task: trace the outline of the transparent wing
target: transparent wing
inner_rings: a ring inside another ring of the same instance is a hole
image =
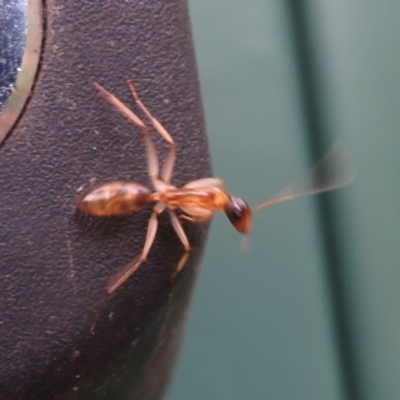
[[[286,201],[292,200],[299,197],[311,195],[337,189],[348,185],[354,181],[356,174],[355,166],[353,158],[348,148],[341,141],[337,141],[327,153],[308,171],[296,181],[265,202],[253,208],[254,212],[269,206]]]

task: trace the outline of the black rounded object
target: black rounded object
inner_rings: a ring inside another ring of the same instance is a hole
[[[76,210],[76,199],[80,190],[93,184],[117,180],[137,181],[149,185],[145,147],[139,131],[112,107],[91,85],[98,82],[137,112],[125,83],[126,78],[132,79],[144,103],[170,133],[178,145],[177,161],[172,183],[176,185],[211,175],[210,164],[186,0],[76,1],[45,1],[44,15],[45,29],[40,68],[30,99],[21,117],[0,149],[0,294],[0,398],[5,399],[159,399],[163,395],[181,337],[184,319],[206,236],[206,226],[189,224],[185,226],[193,251],[183,271],[175,277],[174,270],[183,253],[183,249],[171,226],[167,215],[161,215],[158,233],[147,262],[101,307],[94,331],[90,332],[90,324],[103,299],[105,285],[109,278],[141,252],[151,208],[125,217],[101,218],[90,217]],[[165,156],[169,146],[153,131],[153,136],[161,161]]]

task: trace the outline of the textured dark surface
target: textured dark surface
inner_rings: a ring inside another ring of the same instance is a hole
[[[90,85],[96,80],[126,103],[133,104],[123,81],[128,78],[133,80],[143,101],[174,138],[178,146],[178,159],[172,183],[178,185],[194,179],[210,175],[209,159],[186,1],[65,1],[47,1],[45,41],[41,66],[31,99],[21,119],[0,150],[0,212],[1,216],[0,243],[0,392],[3,399],[158,399],[163,392],[180,338],[183,320],[205,237],[205,226],[187,226],[186,230],[194,250],[185,269],[171,286],[172,271],[182,255],[182,248],[165,215],[161,216],[159,231],[148,261],[106,304],[93,334],[89,330],[89,321],[102,298],[104,286],[110,276],[139,253],[143,244],[150,208],[132,216],[104,219],[88,217],[76,211],[75,202],[79,189],[93,184],[115,180],[133,180],[148,184],[144,146],[138,131],[106,102]],[[153,135],[162,160],[168,148],[158,136]]]

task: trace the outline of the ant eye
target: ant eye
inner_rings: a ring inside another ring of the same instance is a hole
[[[225,212],[230,221],[235,228],[237,230],[241,233],[246,233],[250,230],[251,218],[251,212],[249,207],[241,198],[231,196],[229,204],[225,207]]]
[[[237,221],[241,219],[243,215],[243,213],[242,209],[236,208],[232,208],[229,212],[229,216],[230,220]]]

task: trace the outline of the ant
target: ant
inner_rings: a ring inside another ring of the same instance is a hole
[[[135,125],[139,128],[145,142],[147,154],[149,176],[153,187],[152,191],[140,183],[117,181],[103,184],[90,188],[81,194],[77,202],[77,207],[88,214],[96,216],[117,216],[139,211],[151,203],[155,203],[149,222],[144,246],[141,254],[108,281],[106,289],[109,296],[118,288],[145,262],[154,241],[158,226],[158,215],[164,211],[168,212],[172,225],[182,244],[185,252],[177,268],[178,272],[185,264],[191,248],[185,232],[181,224],[181,220],[201,223],[210,220],[216,211],[224,211],[234,228],[243,235],[250,235],[252,220],[252,211],[257,211],[265,207],[304,196],[336,189],[348,185],[353,181],[355,174],[351,156],[344,144],[339,141],[300,179],[267,201],[251,209],[242,198],[229,195],[224,189],[223,181],[218,178],[204,178],[192,181],[180,188],[170,184],[176,157],[176,144],[168,132],[152,115],[141,101],[132,82],[128,80],[127,85],[135,102],[145,115],[153,127],[166,141],[171,146],[160,172],[159,162],[149,129],[142,120],[117,98],[97,83],[93,85],[109,102]],[[182,215],[177,216],[176,209],[183,211]]]

